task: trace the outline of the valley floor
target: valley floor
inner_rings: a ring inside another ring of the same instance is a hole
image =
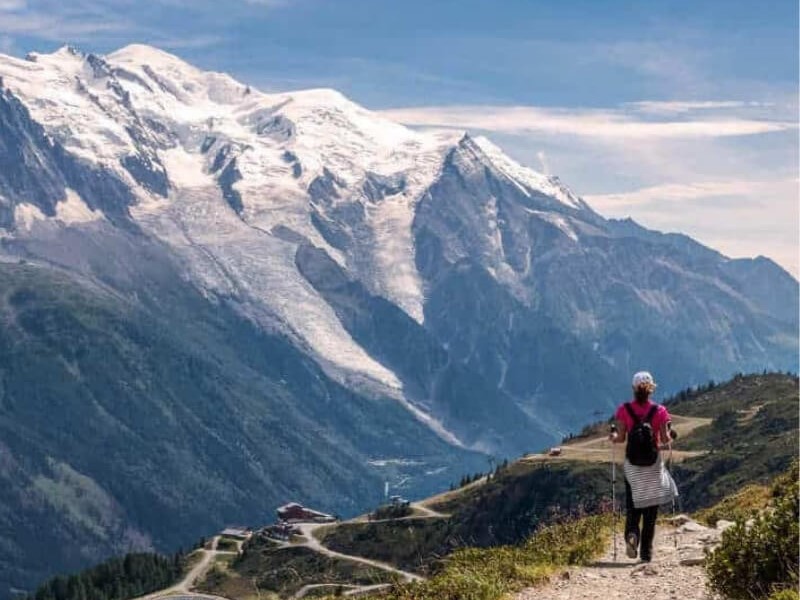
[[[525,590],[516,596],[514,600],[628,600],[635,598],[650,600],[716,600],[717,596],[708,590],[706,574],[702,564],[704,548],[711,547],[719,541],[720,530],[707,528],[692,521],[688,521],[676,530],[668,525],[658,525],[652,563],[642,563],[636,559],[629,559],[625,554],[625,545],[620,525],[617,535],[617,562],[613,556],[613,542],[600,560],[590,566],[571,569],[545,587]]]

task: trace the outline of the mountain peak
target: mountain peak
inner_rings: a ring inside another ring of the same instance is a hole
[[[552,197],[568,208],[582,211],[588,209],[587,205],[579,198],[555,176],[548,176],[533,169],[522,165],[510,157],[502,150],[487,138],[483,136],[471,137],[465,135],[463,139],[472,142],[495,167],[501,173],[519,187],[528,196],[535,192]]]
[[[349,108],[358,107],[358,105],[338,90],[331,88],[321,87],[323,88],[312,88],[287,92],[294,100],[321,105],[330,105]]]
[[[132,62],[148,64],[159,63],[179,63],[187,67],[194,69],[190,64],[179,57],[175,55],[150,45],[138,43],[134,43],[123,47],[107,55],[109,61]]]

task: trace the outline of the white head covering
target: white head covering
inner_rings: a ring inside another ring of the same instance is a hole
[[[649,372],[645,371],[641,371],[634,374],[633,378],[632,383],[633,388],[637,388],[642,386],[657,387],[653,377]]]

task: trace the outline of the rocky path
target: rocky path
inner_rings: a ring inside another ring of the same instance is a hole
[[[607,552],[599,561],[590,566],[572,568],[543,588],[528,589],[518,594],[514,600],[595,600],[599,598],[606,600],[718,600],[707,588],[707,580],[702,564],[705,548],[711,548],[718,542],[722,529],[728,524],[723,522],[718,529],[709,529],[680,515],[676,520],[680,525],[677,529],[677,547],[674,527],[658,525],[652,563],[642,563],[637,560],[627,558],[622,534],[618,533],[618,562],[613,562],[613,546],[609,545]]]

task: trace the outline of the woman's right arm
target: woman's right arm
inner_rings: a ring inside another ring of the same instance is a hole
[[[609,439],[614,443],[624,443],[626,440],[626,432],[627,434],[625,423],[619,420],[615,419],[616,430],[609,435]]]

